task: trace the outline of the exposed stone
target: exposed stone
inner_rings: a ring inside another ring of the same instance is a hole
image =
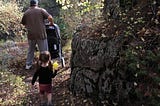
[[[76,94],[82,94],[102,100],[111,100],[115,102],[118,102],[120,98],[125,98],[129,95],[126,94],[130,91],[128,89],[123,88],[124,81],[119,76],[124,77],[125,73],[126,72],[120,71],[119,73],[116,69],[115,71],[114,65],[117,61],[119,53],[120,48],[123,44],[122,40],[123,38],[122,36],[110,38],[110,40],[107,39],[109,38],[97,39],[86,39],[76,35],[73,39],[72,44],[72,48],[71,67],[72,71],[71,76],[71,82],[70,87],[71,91],[75,93]],[[123,97],[120,96],[124,95],[123,96]]]

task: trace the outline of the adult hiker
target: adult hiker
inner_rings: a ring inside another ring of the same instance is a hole
[[[22,19],[21,23],[25,26],[28,32],[28,34],[27,35],[29,48],[28,49],[26,63],[25,69],[29,70],[32,66],[33,61],[34,57],[34,52],[37,44],[38,46],[38,48],[40,52],[44,51],[48,51],[48,44],[46,31],[45,26],[45,21],[47,18],[51,25],[55,24],[53,22],[53,18],[45,9],[38,7],[38,0],[30,0],[30,6],[25,12],[22,18]]]

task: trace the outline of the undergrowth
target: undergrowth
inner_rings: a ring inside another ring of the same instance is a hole
[[[0,53],[0,105],[5,106],[18,105],[22,105],[25,101],[26,98],[24,97],[27,95],[27,91],[28,87],[23,80],[24,80],[25,77],[23,76],[16,75],[13,73],[12,72],[10,68],[9,70],[9,66],[14,62],[22,60],[20,59],[22,58],[17,55],[20,55],[24,52],[20,50],[17,46],[16,48],[15,42],[11,41],[6,41],[8,42],[1,42],[0,45],[1,52]]]
[[[12,39],[17,36],[21,38],[22,36],[20,35],[24,35],[25,32],[24,31],[23,32],[24,28],[20,23],[22,15],[21,9],[22,8],[18,7],[18,5],[16,1],[9,1],[11,2],[7,1],[9,2],[1,0],[0,1],[0,21],[1,19],[0,24],[0,38],[3,39],[7,40],[8,39]]]

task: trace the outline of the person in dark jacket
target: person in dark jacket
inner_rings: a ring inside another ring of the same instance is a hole
[[[45,93],[47,96],[47,101],[48,99],[47,104],[49,106],[53,106],[52,101],[52,78],[54,78],[57,74],[57,70],[58,72],[57,64],[55,69],[54,66],[56,65],[52,64],[50,53],[48,51],[44,51],[40,53],[38,62],[37,63],[37,67],[36,71],[33,76],[32,80],[31,84],[32,82],[32,87],[34,86],[35,82],[38,79],[36,78],[40,78],[38,80],[39,84],[39,88],[41,103],[42,106],[45,104],[44,97],[45,99]]]

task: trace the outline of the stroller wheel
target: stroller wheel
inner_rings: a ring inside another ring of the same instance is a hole
[[[65,61],[63,56],[61,59],[61,63],[63,68],[65,67]]]

